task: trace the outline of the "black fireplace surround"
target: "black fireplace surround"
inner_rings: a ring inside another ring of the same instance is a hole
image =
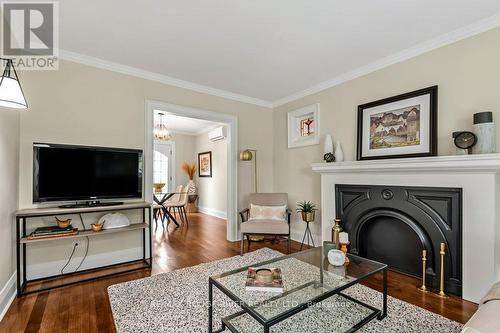
[[[426,272],[427,286],[438,289],[440,273],[440,243],[444,242],[446,246],[445,265],[445,292],[461,296],[462,292],[462,189],[458,188],[352,185],[343,185],[338,184],[335,189],[336,193],[336,216],[341,219],[341,227],[350,235],[350,252],[371,259],[385,263],[393,270],[420,278],[422,277],[422,250],[427,249],[427,268]]]

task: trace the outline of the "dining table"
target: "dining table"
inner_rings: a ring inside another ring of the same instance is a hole
[[[154,202],[159,205],[160,205],[163,213],[167,218],[167,220],[171,220],[178,228],[180,226],[178,222],[175,218],[164,205],[170,198],[176,194],[178,193],[174,192],[154,192],[153,197]]]

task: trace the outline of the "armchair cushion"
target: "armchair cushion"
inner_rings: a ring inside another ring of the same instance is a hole
[[[250,205],[249,220],[268,220],[285,221],[286,219],[287,209],[286,205],[276,206],[268,206],[256,205],[251,203]]]
[[[246,222],[241,223],[241,232],[245,234],[273,234],[288,235],[289,231],[289,225],[281,221],[263,219],[261,220],[253,220]]]

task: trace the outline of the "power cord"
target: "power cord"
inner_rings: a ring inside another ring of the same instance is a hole
[[[75,252],[76,248],[78,245],[78,243],[75,243],[72,251],[66,263],[61,269],[61,275],[65,273],[63,273],[64,270],[69,264]]]
[[[73,247],[72,251],[67,261],[60,271],[61,274],[64,274],[64,269],[68,266],[72,259],[76,250],[76,248],[78,245],[78,243],[75,243]],[[74,272],[78,271],[87,257],[89,249],[89,238],[87,235],[86,240],[86,249],[85,254],[78,266],[75,270]],[[81,213],[78,213],[84,231],[86,229]]]
[[[86,240],[86,249],[85,254],[77,268],[76,267],[75,272],[78,271],[87,257],[89,249],[89,238],[87,235]],[[84,223],[83,218],[81,213],[77,214],[79,215],[80,221],[83,227],[83,230],[87,229],[86,228]]]

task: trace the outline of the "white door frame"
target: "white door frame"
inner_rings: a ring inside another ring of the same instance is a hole
[[[155,145],[160,145],[169,146],[171,154],[168,158],[169,158],[169,166],[168,164],[169,169],[168,174],[169,172],[169,178],[167,185],[169,191],[173,191],[176,187],[176,172],[177,172],[176,168],[175,141],[154,141],[153,148],[153,150]]]
[[[238,169],[238,147],[237,143],[238,133],[238,124],[237,117],[232,115],[172,104],[154,100],[146,100],[145,107],[145,149],[144,156],[145,199],[148,203],[153,201],[152,196],[153,194],[152,181],[153,170],[152,165],[153,145],[154,139],[153,135],[154,117],[154,110],[158,110],[181,116],[211,121],[225,123],[228,125],[229,129],[227,137],[227,171],[228,169],[227,181],[227,240],[231,241],[235,241],[239,240],[237,211],[238,195],[237,173]]]

